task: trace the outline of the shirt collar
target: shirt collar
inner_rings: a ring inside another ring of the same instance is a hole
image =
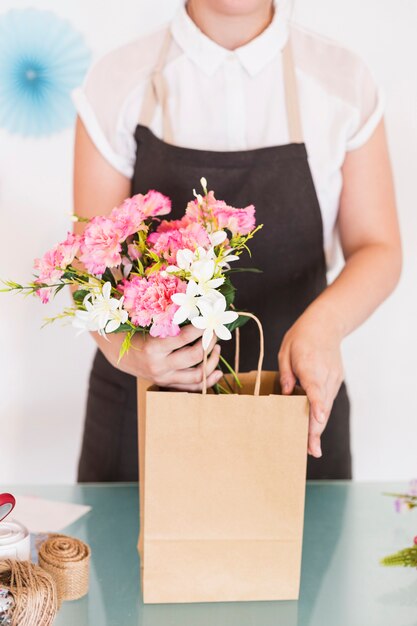
[[[226,59],[235,56],[249,74],[253,76],[262,70],[283,48],[288,38],[288,14],[285,8],[287,3],[276,0],[274,16],[271,22],[263,32],[250,42],[232,51],[221,46],[209,38],[200,30],[187,13],[184,2],[181,4],[171,23],[171,31],[175,40],[189,58],[204,72],[210,76],[216,72]]]

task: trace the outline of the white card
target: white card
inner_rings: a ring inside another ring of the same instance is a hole
[[[38,533],[59,532],[71,524],[91,510],[91,506],[49,500],[34,496],[23,496],[17,495],[15,507],[10,516],[25,526],[32,533]]]

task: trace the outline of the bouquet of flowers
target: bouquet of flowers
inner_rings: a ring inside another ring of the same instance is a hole
[[[415,536],[413,542],[414,545],[401,550],[394,554],[385,557],[381,560],[381,564],[387,566],[394,566],[417,567],[417,536]],[[385,493],[384,495],[395,497],[394,504],[395,510],[399,513],[411,510],[417,507],[417,479],[415,479],[410,482],[410,487],[408,493]]]
[[[253,205],[242,208],[235,208],[215,198],[213,191],[207,191],[207,181],[202,177],[201,182],[204,195],[194,192],[194,199],[187,203],[184,216],[177,220],[164,219],[171,212],[171,200],[155,189],[126,199],[107,216],[97,216],[90,220],[74,217],[75,221],[87,222],[83,235],[69,233],[66,239],[35,260],[36,277],[28,286],[5,280],[5,291],[17,291],[36,294],[45,304],[66,285],[74,285],[76,289],[73,294],[74,304],[47,322],[60,318],[69,318],[77,329],[99,332],[102,336],[117,332],[126,332],[120,351],[119,359],[129,348],[133,337],[137,332],[148,333],[154,337],[177,336],[182,325],[190,323],[203,331],[203,347],[206,351],[214,334],[220,339],[230,339],[232,330],[246,321],[231,309],[235,292],[230,276],[237,269],[230,267],[244,251],[249,251],[248,242],[262,226],[255,226],[255,209]]]

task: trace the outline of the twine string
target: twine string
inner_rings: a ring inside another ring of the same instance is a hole
[[[50,626],[54,621],[58,608],[58,601],[56,587],[52,576],[40,567],[28,561],[21,561],[10,559],[0,561],[0,585],[9,590],[14,599],[11,626]]]

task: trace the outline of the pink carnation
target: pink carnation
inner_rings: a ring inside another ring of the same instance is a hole
[[[215,214],[218,224],[218,229],[227,229],[234,235],[245,235],[251,232],[255,226],[255,209],[254,205],[250,205],[240,209],[229,207],[216,210]]]
[[[97,216],[90,221],[84,233],[83,241],[81,245],[81,250],[80,261],[86,266],[87,271],[95,275],[102,275],[106,268],[111,268],[121,264],[121,257],[120,232],[115,222],[109,217]]]
[[[65,269],[72,263],[79,249],[81,238],[73,233],[68,233],[66,240],[58,244],[44,254],[42,258],[35,259],[34,267],[39,273],[35,283],[40,284],[53,285],[57,283],[64,273]],[[52,289],[46,288],[39,289],[37,294],[41,299],[43,303],[47,303],[51,294]]]
[[[157,228],[157,233],[170,232],[168,231],[178,230],[187,226],[193,221],[185,214],[181,219],[173,220],[165,220],[161,221]]]
[[[210,246],[210,241],[206,229],[200,224],[195,222],[191,222],[187,219],[183,220],[175,220],[175,225],[171,222],[162,222],[155,232],[149,235],[147,240],[152,246],[153,251],[171,264],[175,264],[178,250],[183,249],[189,249],[194,251],[200,246],[206,248]]]
[[[197,199],[188,203],[186,210],[186,215],[191,220],[199,222],[205,220],[207,221],[214,220],[216,229],[227,229],[234,235],[238,234],[243,235],[247,234],[253,230],[255,226],[255,208],[253,204],[241,209],[227,205],[224,201],[216,199],[213,191],[209,191],[205,199],[207,206],[202,208],[198,204]]]
[[[44,253],[42,258],[35,259],[34,267],[39,273],[38,277],[36,281],[39,284],[43,283],[48,284],[54,283],[60,279],[64,272],[60,267],[57,256],[56,247]]]
[[[169,214],[171,211],[171,199],[159,192],[154,190],[150,190],[146,195],[142,197],[142,209],[146,217],[152,217]]]
[[[110,218],[114,221],[116,227],[120,234],[120,242],[125,241],[127,237],[137,232],[146,229],[145,220],[151,217],[168,214],[171,210],[171,202],[169,198],[154,190],[150,190],[146,195],[138,194],[124,200],[120,206],[114,208],[110,214]]]
[[[43,282],[45,283],[54,282],[61,277],[68,265],[72,263],[78,251],[80,244],[80,237],[72,233],[68,233],[66,240],[58,244],[53,248],[45,253],[43,257],[39,259],[35,259],[34,265],[35,269],[39,271],[38,282]]]
[[[127,237],[145,228],[144,221],[145,217],[143,213],[139,208],[134,196],[133,198],[128,198],[119,206],[113,209],[110,214],[110,219],[114,222],[115,228],[119,234],[119,242],[125,241]]]
[[[52,292],[52,288],[47,287],[49,288],[42,288],[37,290],[36,294],[41,300],[42,304],[46,304],[49,302]],[[34,281],[37,282],[39,281]]]
[[[132,322],[137,326],[146,327],[150,326],[150,335],[156,337],[176,336],[180,330],[178,325],[173,323],[172,318],[179,307],[172,302],[171,296],[176,293],[184,293],[186,289],[186,283],[178,278],[162,271],[153,273],[148,277],[133,276],[131,280],[125,280],[120,288],[124,295],[124,307],[128,312]]]

